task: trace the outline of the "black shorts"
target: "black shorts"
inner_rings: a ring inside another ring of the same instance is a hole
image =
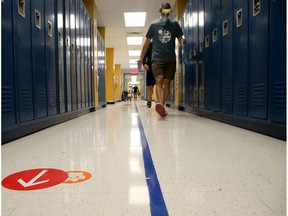
[[[147,70],[146,73],[146,86],[154,86],[156,84],[153,73],[152,74],[152,70]]]

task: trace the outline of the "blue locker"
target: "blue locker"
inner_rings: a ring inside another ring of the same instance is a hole
[[[80,23],[81,23],[80,8],[80,0],[76,0],[76,61],[77,79],[77,103],[78,109],[81,109],[82,107],[81,82],[81,43],[82,31]]]
[[[85,28],[84,24],[85,20],[84,19],[84,15],[85,7],[83,3],[81,1],[80,8],[80,14],[81,20],[80,18],[81,34],[81,42],[80,40],[81,46],[81,82],[81,88],[82,108],[85,108],[85,98],[86,100],[85,93],[85,71],[86,73],[85,66]]]
[[[46,69],[47,75],[48,97],[48,114],[49,116],[58,114],[57,113],[57,83],[56,64],[56,60],[55,56],[56,52],[56,33],[57,27],[56,29],[55,10],[55,2],[53,1],[46,0],[45,3],[45,22],[46,54]]]
[[[13,41],[12,10],[12,1],[5,1],[1,7],[1,29],[2,33],[1,40],[1,53],[2,51],[1,60],[1,73],[2,85],[1,89],[2,97],[1,106],[2,116],[2,129],[9,127],[15,127],[17,123],[16,112],[16,107],[15,76],[14,69],[13,46]]]
[[[190,52],[192,57],[191,64],[192,77],[191,82],[192,87],[191,92],[192,98],[191,99],[192,104],[191,104],[194,108],[198,108],[199,106],[199,80],[198,61],[199,46],[198,41],[199,41],[198,36],[198,2],[199,1],[195,0],[191,6],[190,9],[191,25],[189,26],[191,30],[192,42],[192,46]]]
[[[255,118],[262,119],[267,119],[267,114],[268,80],[269,59],[268,58],[268,46],[269,42],[268,35],[269,17],[268,9],[269,1],[261,0],[249,1],[249,90],[250,100],[249,102],[250,116]]]
[[[198,53],[198,63],[199,83],[199,108],[203,109],[204,108],[205,94],[205,83],[204,64],[204,50],[205,44],[204,25],[204,0],[198,0],[198,42],[199,46]]]
[[[33,71],[32,73],[32,54],[31,31],[31,18],[34,17],[34,10],[31,16],[31,1],[20,1],[20,2],[13,4],[13,11],[14,45],[14,60],[15,72],[17,79],[16,85],[17,93],[17,111],[19,118],[19,123],[27,122],[35,119],[34,112]]]
[[[84,89],[85,94],[85,98],[84,102],[85,104],[85,108],[89,107],[88,106],[88,73],[88,14],[85,7],[84,8],[84,17],[83,15],[84,23],[84,80],[85,86],[84,84],[85,90]]]
[[[222,88],[221,83],[222,76],[221,75],[221,58],[222,54],[221,49],[222,26],[221,15],[221,1],[219,0],[213,0],[212,3],[212,57],[211,61],[212,77],[212,109],[215,111],[221,111],[221,92]]]
[[[90,16],[89,18],[89,36],[90,40],[89,47],[89,62],[90,80],[90,107],[93,107],[94,105],[94,65],[93,58],[94,60],[93,49],[93,45],[94,39],[92,37],[93,33],[91,32],[93,31],[92,24],[92,20]]]
[[[233,59],[234,93],[234,114],[244,116],[248,115],[248,73],[248,58],[249,60],[248,53],[248,1],[238,0],[234,0],[234,19],[235,21],[233,25],[234,42],[233,55]]]
[[[56,0],[57,4],[57,23],[58,35],[56,40],[57,48],[58,52],[56,52],[56,56],[58,57],[57,65],[58,77],[58,88],[59,90],[58,95],[59,113],[64,113],[66,108],[65,107],[66,98],[65,95],[65,83],[64,56],[65,43],[64,30],[64,15],[63,0]]]
[[[77,83],[76,64],[76,0],[70,0],[70,42],[71,46],[70,65],[71,85],[72,99],[72,110],[77,110]]]
[[[286,7],[286,0],[270,0],[270,24],[269,51],[270,49],[269,57],[270,55],[269,64],[269,117],[271,121],[275,122],[286,123],[286,45]]]
[[[48,115],[47,104],[47,78],[45,66],[46,65],[45,60],[45,26],[44,22],[45,18],[45,6],[43,1],[32,0],[31,2],[32,36],[32,62],[34,78],[34,83],[35,103],[36,115],[37,119],[49,116]]]
[[[70,112],[72,109],[72,102],[71,75],[71,44],[70,25],[70,1],[64,1],[64,17],[65,15],[64,24],[64,39],[65,37],[64,46],[65,46],[64,53],[64,57],[65,65],[64,63],[65,77],[65,92],[66,102],[65,100],[66,106],[66,112]]]
[[[211,45],[212,43],[212,35],[211,37],[212,29],[212,0],[204,0],[204,36],[205,34],[204,43],[204,63],[205,83],[205,101],[204,105],[205,109],[210,110],[212,109],[212,67],[211,69],[212,49]]]
[[[229,114],[233,113],[233,28],[234,24],[233,9],[233,0],[222,0],[222,112],[225,113],[229,113]]]

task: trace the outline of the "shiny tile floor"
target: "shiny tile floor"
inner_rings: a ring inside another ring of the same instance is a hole
[[[63,123],[6,144],[2,146],[2,216],[9,216],[121,216],[163,216],[167,215],[176,216],[286,216],[286,142],[191,114],[167,108],[169,114],[166,119],[161,119],[155,111],[153,104],[151,109],[146,108],[144,101],[120,102],[97,111]]]

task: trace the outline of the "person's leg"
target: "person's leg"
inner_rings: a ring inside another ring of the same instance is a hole
[[[157,76],[156,78],[155,76],[156,86],[156,95],[157,93],[158,102],[163,105],[165,104],[163,104],[164,100],[164,95],[163,80],[163,76]]]
[[[163,83],[164,83],[163,87],[164,97],[163,102],[163,104],[164,106],[168,98],[170,92],[170,88],[171,80],[165,79],[164,79]]]

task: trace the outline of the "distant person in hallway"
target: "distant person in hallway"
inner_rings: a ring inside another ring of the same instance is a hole
[[[138,88],[136,84],[133,88],[134,101],[135,100],[137,100],[138,90]]]
[[[155,78],[156,84],[156,94],[158,98],[158,102],[155,107],[157,113],[162,117],[166,117],[168,114],[166,111],[164,106],[169,95],[171,82],[174,78],[176,70],[175,38],[177,38],[181,45],[185,43],[185,40],[183,36],[183,32],[180,27],[177,21],[169,19],[170,13],[172,9],[169,3],[163,2],[160,6],[159,11],[161,14],[160,18],[152,22],[149,27],[143,47],[141,53],[140,58],[138,61],[138,68],[140,71],[146,53],[149,47],[150,41],[153,40],[152,53],[152,68],[153,74]]]
[[[151,57],[152,55],[152,42],[150,42],[149,45],[148,49],[143,60],[143,66],[146,71],[146,77],[147,95],[147,107],[150,108],[151,108],[152,102],[153,89],[155,84],[156,84],[152,71]]]

